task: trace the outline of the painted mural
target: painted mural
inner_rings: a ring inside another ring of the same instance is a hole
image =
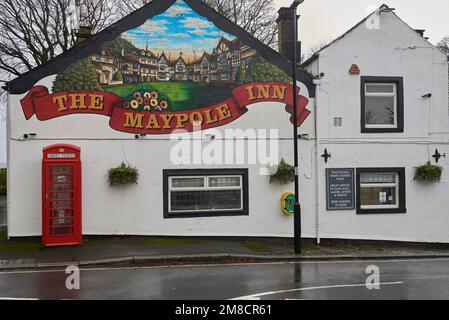
[[[285,103],[287,112],[292,113],[293,89],[290,78],[286,73],[262,58],[257,52],[234,36],[219,29],[210,21],[193,11],[185,2],[179,0],[166,11],[148,20],[138,28],[127,31],[113,41],[105,44],[88,58],[73,64],[56,76],[50,93],[48,88],[40,86],[33,87],[22,101],[23,112],[28,120],[35,114],[39,120],[43,121],[62,116],[78,113],[100,114],[110,117],[110,126],[116,130],[129,133],[152,134],[167,134],[176,129],[193,130],[193,124],[199,122],[203,129],[217,127],[230,123],[244,114],[248,106],[260,102],[271,101]],[[300,116],[297,125],[301,125],[310,113],[306,108],[309,100],[300,94],[298,107]],[[299,95],[299,87],[294,92]]]

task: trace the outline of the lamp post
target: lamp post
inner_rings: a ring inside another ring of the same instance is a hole
[[[298,120],[296,87],[297,77],[297,54],[298,56],[297,47],[298,40],[297,29],[297,7],[305,0],[296,0],[291,4],[292,24],[293,49],[292,56],[293,99],[293,115],[294,121],[293,125],[294,129],[294,156],[295,178],[295,192],[294,215],[294,246],[295,254],[302,254],[301,231],[301,206],[299,202],[299,161],[298,157],[299,153],[298,136],[298,128],[297,124]]]

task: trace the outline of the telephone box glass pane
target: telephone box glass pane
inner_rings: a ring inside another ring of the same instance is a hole
[[[72,176],[70,175],[52,175],[52,182],[57,183],[63,183],[72,182]]]
[[[72,185],[70,184],[52,184],[54,185],[50,185],[50,191],[68,191],[72,190]]]
[[[73,189],[73,167],[65,165],[65,166],[50,166],[49,189],[49,201],[50,199],[49,213],[50,235],[57,236],[70,235],[74,233],[74,209],[73,196],[74,198]]]
[[[72,167],[70,166],[54,166],[56,167],[52,167],[52,173],[57,174],[71,174],[72,172]]]

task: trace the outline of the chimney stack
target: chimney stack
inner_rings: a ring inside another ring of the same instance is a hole
[[[80,26],[77,33],[76,34],[77,38],[76,39],[76,44],[79,44],[90,38],[92,35],[92,27],[88,26]]]
[[[282,56],[292,62],[293,45],[294,39],[293,40],[292,21],[292,9],[287,7],[282,7],[278,12],[278,19],[276,20],[278,28],[278,51]],[[297,63],[301,63],[301,54],[302,56],[301,48],[301,42],[299,41],[296,43],[298,51],[297,59]],[[299,15],[295,18],[299,20]]]

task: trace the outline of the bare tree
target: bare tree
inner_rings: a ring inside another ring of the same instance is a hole
[[[119,13],[120,16],[125,16],[136,10],[149,3],[153,1],[151,0],[137,0],[131,1],[125,0],[121,0],[116,3],[117,9]]]
[[[78,0],[80,5],[80,24],[83,26],[90,26],[95,33],[104,29],[116,20],[118,15],[118,0]]]
[[[322,39],[319,43],[313,46],[309,49],[308,55],[309,57],[313,55],[321,50],[329,44],[329,41],[323,40]]]
[[[438,48],[448,55],[449,55],[449,36],[448,36],[444,38],[437,44],[437,46]]]
[[[75,39],[75,32],[71,29],[69,9],[74,0],[1,0],[0,5],[0,70],[3,76],[0,80],[4,82],[14,76],[18,76],[24,72],[29,70],[48,61],[57,55],[73,46]],[[114,16],[115,7],[106,0],[78,0],[81,6],[80,23],[92,26],[96,32],[110,23]]]
[[[9,81],[27,71],[48,61],[73,46],[76,37],[73,22],[73,9],[76,2],[81,8],[77,21],[82,25],[92,26],[94,32],[102,29],[116,19],[116,8],[114,2],[119,0],[0,0],[0,84]],[[0,122],[5,120],[6,91],[0,89]]]
[[[276,18],[273,0],[202,0],[221,14],[237,24],[265,44],[272,47],[276,47],[277,43],[277,29]]]

